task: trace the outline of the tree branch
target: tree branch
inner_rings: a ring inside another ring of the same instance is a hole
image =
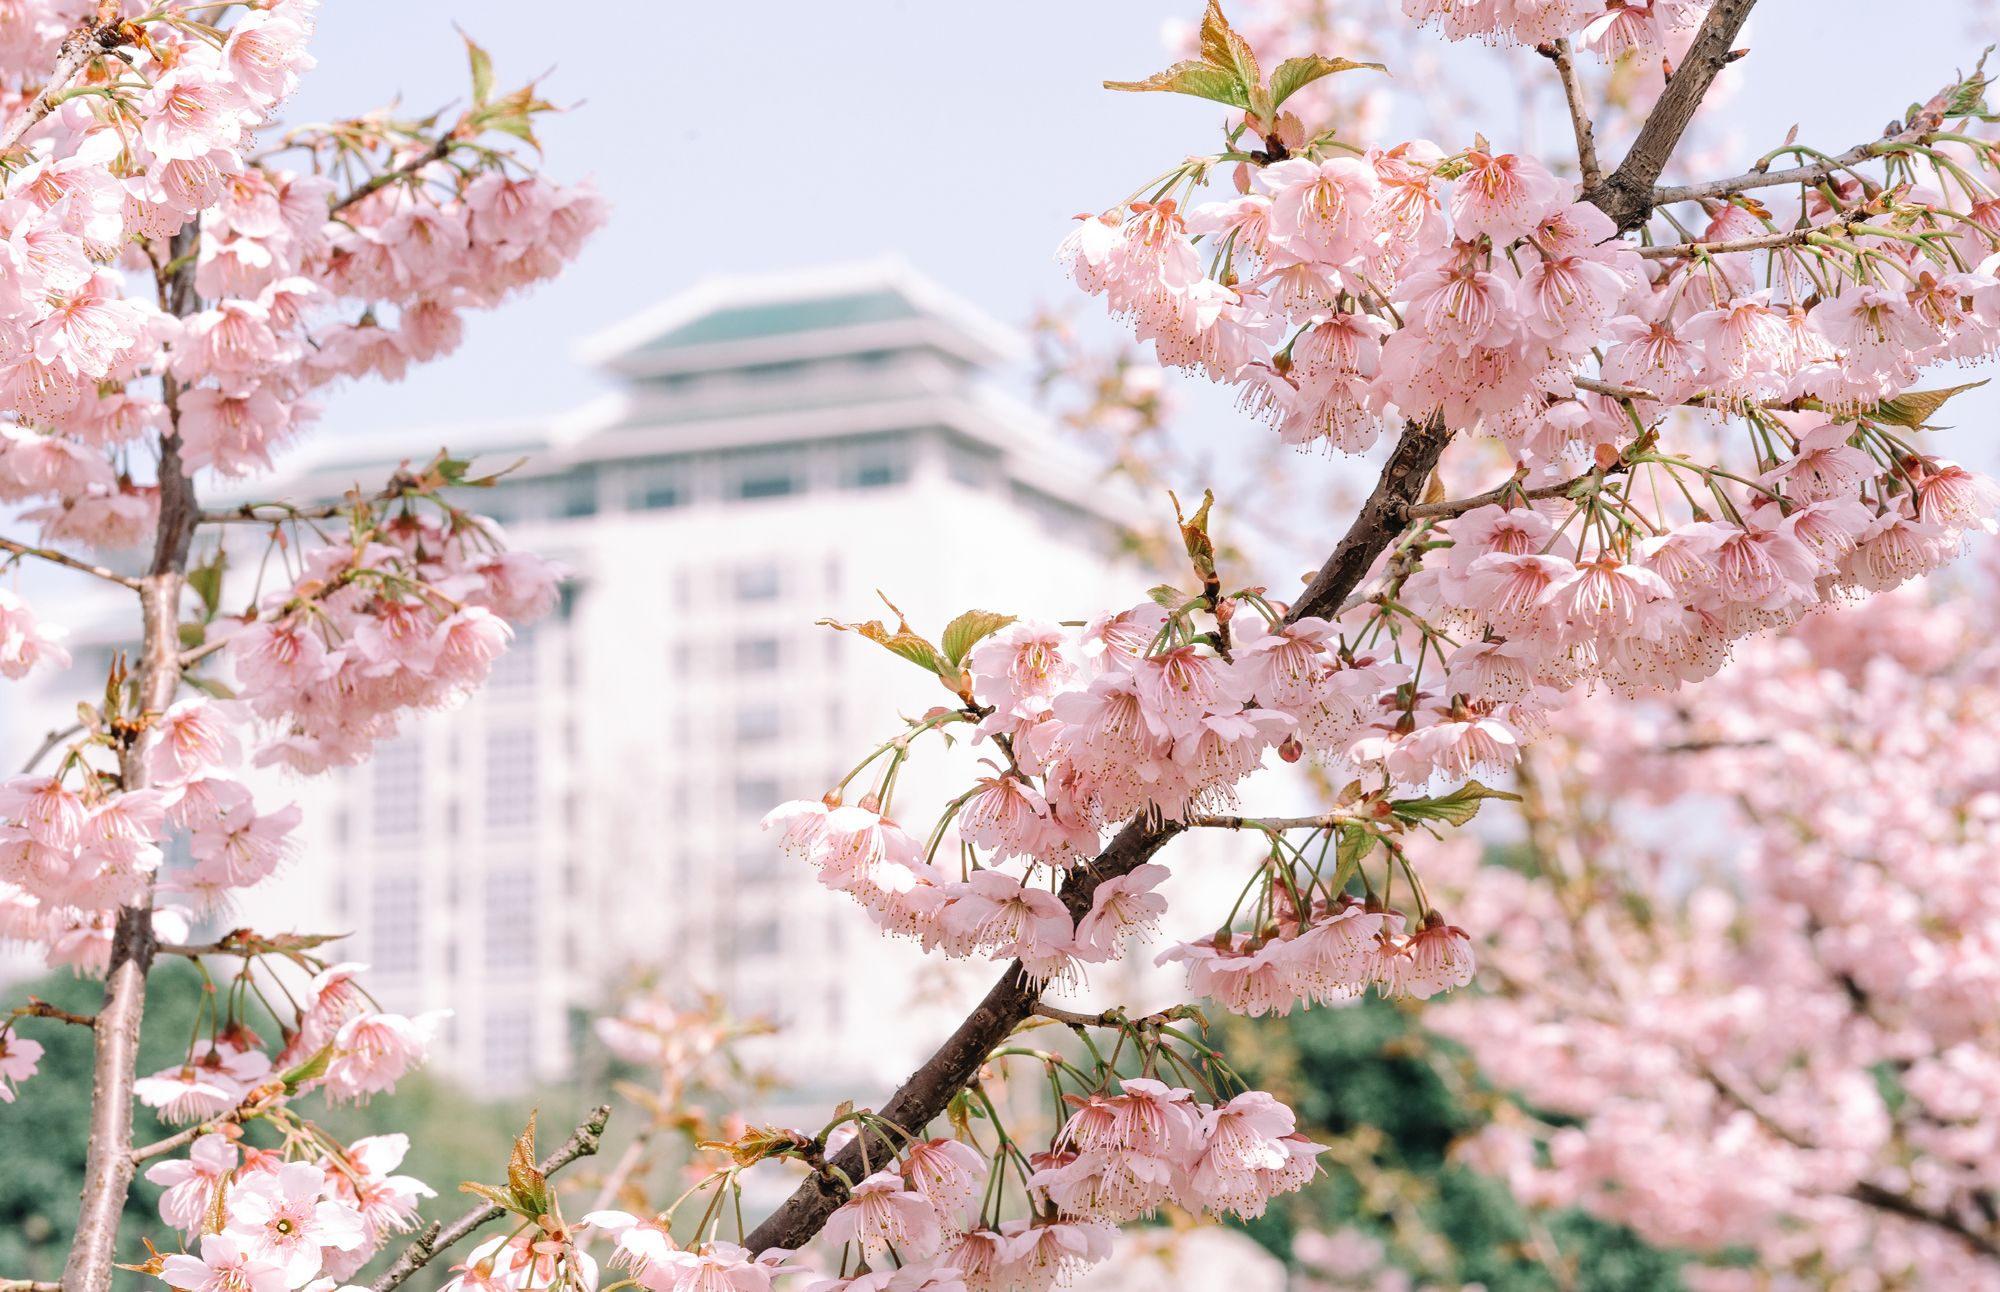
[[[1656,245],[1635,248],[1637,254],[1646,259],[1671,259],[1712,256],[1811,244],[1855,237],[1865,237],[1882,231],[1863,224],[1852,225],[1836,223],[1824,226],[1811,226],[1729,240]]]
[[[77,1013],[63,1009],[31,995],[25,1005],[13,1008],[9,1013],[11,1018],[32,1017],[51,1019],[85,1027],[93,1027],[96,1021],[94,1016]]]
[[[349,206],[401,179],[409,177],[427,166],[444,159],[449,153],[455,141],[454,132],[446,132],[421,153],[409,160],[370,178],[345,195],[331,201],[329,207],[329,216],[337,215]]]
[[[1191,817],[1185,824],[1190,828],[1203,828],[1237,830],[1248,829],[1269,832],[1282,832],[1297,829],[1327,829],[1360,819],[1360,815],[1350,811],[1338,811],[1321,815],[1284,818],[1261,818],[1232,815],[1207,815]]]
[[[96,1017],[92,1097],[83,1189],[76,1227],[62,1278],[66,1292],[106,1292],[110,1288],[118,1228],[136,1166],[131,1155],[133,1087],[148,975],[156,953],[151,879],[137,898],[118,912],[107,966],[103,1004]],[[177,382],[169,375],[162,382],[171,425],[161,438],[158,470],[160,511],[150,572],[139,583],[143,630],[135,688],[140,729],[120,750],[121,786],[127,791],[149,786],[147,722],[172,705],[179,686],[179,609],[186,565],[199,511],[191,481],[181,465]],[[182,318],[200,308],[193,280],[196,222],[190,222],[169,243],[168,263],[180,266],[164,284],[168,312]]]
[[[1650,214],[1654,201],[1654,186],[1720,70],[1737,56],[1731,48],[1756,0],[1715,0],[1694,40],[1647,117],[1625,159],[1601,185],[1586,188],[1583,198],[1609,215],[1621,231],[1637,228]]]
[[[104,566],[91,564],[54,549],[36,547],[0,536],[0,551],[12,552],[18,556],[31,556],[67,568],[86,573],[134,591],[140,586],[139,580],[118,573]]]
[[[1563,88],[1574,133],[1582,187],[1585,192],[1596,189],[1602,182],[1602,172],[1595,146],[1594,127],[1588,113],[1569,42],[1566,38],[1537,48],[1537,52],[1554,62]]]
[[[1420,498],[1452,433],[1437,416],[1424,423],[1409,423],[1383,468],[1377,484],[1350,527],[1287,616],[1288,623],[1305,616],[1334,617],[1350,592],[1357,586],[1377,557],[1405,527],[1411,506]]]
[[[33,127],[48,116],[58,104],[60,91],[91,62],[126,43],[117,3],[100,4],[94,19],[73,30],[61,43],[56,63],[43,87],[0,135],[0,154],[12,150]]]
[[[430,1225],[400,1254],[396,1260],[371,1286],[371,1292],[390,1292],[452,1246],[479,1228],[506,1213],[503,1208],[491,1204],[468,1211],[448,1226]],[[538,1164],[543,1175],[551,1175],[580,1158],[594,1155],[598,1150],[612,1109],[607,1105],[598,1105],[561,1146]]]
[[[1421,494],[1451,434],[1436,417],[1428,422],[1407,424],[1373,492],[1287,619],[1287,624],[1339,605],[1403,528],[1406,509]],[[972,1081],[993,1050],[1036,1010],[1042,990],[1014,961],[946,1042],[892,1095],[879,1116],[889,1124],[918,1134]],[[1141,818],[1126,823],[1093,862],[1071,873],[1058,892],[1073,921],[1087,914],[1099,883],[1132,872],[1188,827],[1180,823]],[[811,1174],[780,1207],[745,1238],[744,1245],[755,1253],[772,1247],[795,1249],[813,1239],[846,1192],[830,1169]],[[891,1158],[901,1147],[872,1125],[856,1136],[830,1164],[851,1179],[861,1179],[866,1162]]]

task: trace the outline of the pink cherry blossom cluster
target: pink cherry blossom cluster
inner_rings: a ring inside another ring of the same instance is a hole
[[[275,1056],[266,1054],[257,1036],[240,1019],[215,1028],[206,1041],[198,1040],[183,1063],[140,1079],[134,1087],[137,1098],[171,1122],[198,1122],[228,1113],[256,1097],[271,1094],[270,1083],[278,1081],[285,1096],[317,1090],[331,1103],[360,1101],[389,1090],[408,1071],[420,1065],[437,1026],[449,1011],[437,1011],[412,1017],[380,1011],[355,979],[365,965],[343,963],[322,968],[305,985],[303,1007],[285,1031],[285,1044]]]
[[[1431,911],[1413,933],[1404,934],[1406,915],[1342,894],[1331,903],[1317,896],[1307,920],[1279,920],[1251,933],[1219,933],[1170,947],[1158,957],[1160,963],[1185,962],[1191,991],[1250,1017],[1287,1013],[1296,1003],[1339,1005],[1357,1001],[1372,985],[1381,995],[1425,999],[1471,982],[1474,972],[1474,950],[1467,934]]]
[[[946,1292],[1046,1292],[1108,1256],[1113,1227],[1173,1202],[1193,1210],[1259,1216],[1272,1195],[1297,1190],[1315,1174],[1319,1147],[1296,1133],[1293,1113],[1266,1093],[1248,1090],[1216,1106],[1197,1101],[1192,1091],[1133,1076],[1119,1081],[1119,1092],[1070,1097],[1077,1106],[1047,1153],[1036,1155],[1025,1183],[1036,1212],[1030,1219],[994,1220],[995,1176],[1012,1165],[1005,1139],[989,1154],[964,1138],[912,1141],[897,1159],[855,1183],[823,1232],[866,1264],[894,1256],[889,1268],[809,1283],[824,1292]],[[602,1211],[584,1219],[613,1236],[617,1252],[610,1262],[650,1292],[695,1292],[710,1288],[766,1292],[790,1253],[771,1249],[755,1256],[738,1244],[711,1241],[683,1248],[672,1236],[670,1215],[644,1220],[625,1212]],[[531,1286],[517,1274],[494,1285],[523,1292]]]
[[[1469,1159],[1543,1206],[1583,1206],[1663,1245],[1717,1255],[1716,1267],[1691,1270],[1689,1286],[1731,1292],[1787,1275],[1807,1284],[1986,1287],[1999,1277],[1988,1199],[2000,1151],[1987,1110],[2000,1085],[2000,1037],[1989,1002],[2000,987],[2000,913],[1986,876],[2000,843],[1999,679],[1990,560],[1973,587],[1911,589],[1817,619],[1757,649],[1677,706],[1607,700],[1577,707],[1538,751],[1538,781],[1566,787],[1563,797],[1529,807],[1538,866],[1529,875],[1441,855],[1425,866],[1476,926],[1497,994],[1430,1014],[1429,1023],[1465,1043],[1488,1077],[1562,1121],[1503,1118],[1465,1148]],[[1733,1246],[1756,1253],[1754,1269],[1724,1253]]]
[[[491,523],[445,508],[439,516],[406,510],[347,539],[302,552],[293,584],[266,597],[257,618],[228,636],[226,652],[253,714],[273,725],[278,734],[258,751],[258,761],[309,774],[363,760],[378,741],[394,736],[402,712],[448,706],[476,690],[513,635],[509,625],[539,618],[555,604],[558,568],[532,554],[501,549]]]
[[[1426,529],[1377,566],[1377,594],[1349,608],[1340,625],[1375,639],[1400,618],[1449,674],[1432,703],[1477,731],[1464,755],[1492,767],[1562,692],[1601,681],[1622,689],[1669,688],[1713,673],[1735,641],[1836,600],[1883,590],[1950,560],[1968,532],[1993,530],[1997,490],[1986,478],[1913,447],[1906,435],[1943,401],[1911,389],[1926,368],[1990,355],[2000,339],[1999,199],[1976,172],[1995,163],[1992,148],[1936,145],[1927,169],[1888,187],[1851,179],[1806,194],[1789,223],[1752,204],[1708,201],[1691,240],[1661,247],[1619,238],[1613,222],[1531,158],[1478,146],[1449,154],[1424,140],[1360,151],[1323,132],[1243,170],[1243,195],[1183,210],[1182,201],[1221,158],[1197,159],[1173,171],[1155,195],[1082,220],[1060,251],[1075,280],[1154,343],[1161,361],[1227,382],[1288,441],[1360,452],[1392,424],[1460,438],[1442,479],[1462,480],[1483,448],[1512,456],[1516,474],[1485,496],[1412,509]],[[1917,114],[1931,125],[1964,108],[1956,86]]]
[[[1006,761],[953,802],[924,843],[886,814],[880,794],[848,806],[839,797],[782,804],[764,819],[830,888],[853,895],[885,930],[951,956],[983,954],[1020,963],[1039,980],[1071,980],[1154,928],[1166,907],[1156,890],[1168,869],[1150,862],[1099,884],[1080,919],[1039,878],[1058,877],[1097,852],[1104,831],[1138,815],[1190,824],[1236,803],[1236,786],[1277,750],[1290,761],[1310,750],[1385,789],[1465,782],[1475,771],[1510,767],[1516,739],[1490,712],[1423,711],[1424,727],[1397,735],[1397,707],[1410,708],[1409,670],[1397,663],[1354,657],[1325,620],[1279,621],[1268,601],[1252,596],[1233,653],[1219,650],[1195,629],[1191,614],[1150,602],[1097,619],[1077,634],[1039,622],[1004,627],[967,657],[972,710],[925,723],[980,716],[977,731]],[[1425,996],[1465,980],[1463,937],[1439,923],[1402,939],[1403,916],[1381,909],[1363,912],[1329,893],[1305,936],[1265,942],[1183,946],[1169,956],[1193,960],[1197,988],[1253,1013],[1276,1007],[1275,997],[1353,998],[1374,981],[1390,991]],[[953,851],[969,859],[955,878],[936,859]]]
[[[168,927],[184,932],[191,915],[207,908],[226,890],[256,883],[273,873],[288,852],[287,838],[300,820],[296,806],[260,813],[248,788],[233,777],[243,755],[230,704],[199,698],[178,703],[157,720],[158,739],[148,756],[155,783],[146,789],[107,793],[79,746],[56,775],[24,775],[0,783],[0,923],[8,938],[45,945],[50,962],[101,969],[109,953],[112,914],[152,883],[163,856],[159,845],[169,826],[184,831],[195,866],[174,876],[173,884],[192,899],[193,911],[161,914]]]
[[[391,1237],[415,1228],[419,1200],[435,1195],[422,1181],[394,1173],[408,1150],[408,1138],[399,1134],[371,1136],[345,1146],[327,1145],[315,1161],[250,1147],[221,1132],[197,1137],[186,1158],[157,1163],[146,1171],[147,1179],[164,1187],[159,1206],[162,1221],[180,1230],[198,1252],[161,1257],[154,1275],[182,1292],[327,1292],[351,1276]]]
[[[17,415],[0,429],[0,500],[40,502],[27,512],[48,538],[122,549],[151,537],[159,491],[121,466],[132,444],[174,429],[180,469],[236,476],[270,468],[273,454],[314,418],[311,389],[341,377],[378,374],[391,379],[456,347],[464,309],[486,308],[559,270],[602,219],[601,202],[588,187],[562,187],[521,168],[503,151],[469,146],[481,127],[501,121],[489,108],[438,141],[390,133],[379,119],[289,135],[284,147],[252,153],[253,133],[313,63],[305,48],[317,0],[283,0],[251,10],[223,34],[165,8],[145,30],[149,51],[121,78],[64,99],[27,137],[28,161],[8,179],[0,220],[0,403]],[[172,267],[178,290],[196,294],[194,310],[128,288],[120,268],[156,273]],[[384,151],[388,170],[344,197],[337,183],[365,148]],[[304,148],[316,169],[286,170],[275,159]],[[547,105],[526,100],[510,130]]]
[[[1631,52],[1658,54],[1696,28],[1713,0],[1402,0],[1402,12],[1417,22],[1436,27],[1448,40],[1474,39],[1497,44],[1543,45],[1571,36],[1609,60]]]

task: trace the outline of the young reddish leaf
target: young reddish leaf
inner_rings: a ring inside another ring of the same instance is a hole
[[[1199,48],[1203,61],[1232,74],[1246,95],[1262,82],[1262,74],[1253,50],[1247,41],[1231,27],[1222,12],[1218,0],[1209,0],[1200,27]]]

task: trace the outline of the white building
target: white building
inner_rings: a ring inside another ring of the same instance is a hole
[[[859,638],[814,623],[884,617],[878,587],[926,633],[973,606],[1036,618],[1073,620],[1138,599],[1151,579],[1108,558],[1135,506],[1030,415],[983,390],[985,371],[1015,345],[1012,336],[901,267],[873,267],[699,287],[589,343],[588,357],[625,382],[617,399],[511,443],[474,445],[483,465],[527,459],[498,486],[464,501],[506,524],[511,543],[563,560],[573,574],[559,614],[521,634],[482,694],[463,709],[413,722],[365,767],[288,787],[307,807],[301,861],[246,900],[243,919],[257,927],[353,930],[346,956],[371,964],[368,982],[389,1009],[453,1009],[435,1065],[495,1092],[567,1073],[585,1010],[604,1007],[627,970],[646,963],[784,1025],[770,1057],[806,1096],[821,1088],[871,1097],[905,1074],[994,974],[985,961],[955,971],[879,936],[864,914],[781,854],[755,823],[780,799],[820,796],[873,745],[946,696],[927,675]],[[913,827],[966,782],[963,744],[945,775],[933,736],[897,789]],[[389,461],[321,464],[272,493],[331,496],[386,479]],[[412,442],[399,451],[421,461],[435,446]]]

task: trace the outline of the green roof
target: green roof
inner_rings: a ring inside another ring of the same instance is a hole
[[[899,292],[884,290],[817,298],[718,308],[703,314],[652,339],[644,347],[651,351],[918,318],[921,313]]]

